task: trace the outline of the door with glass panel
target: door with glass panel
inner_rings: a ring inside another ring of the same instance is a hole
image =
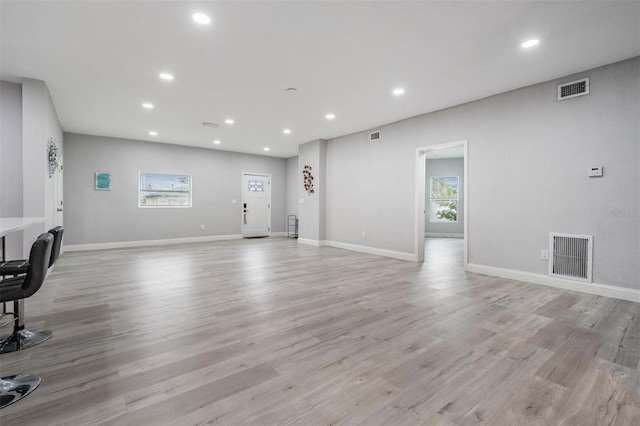
[[[259,237],[270,236],[271,220],[271,175],[265,174],[243,173],[243,189],[242,212],[242,234],[244,238]]]

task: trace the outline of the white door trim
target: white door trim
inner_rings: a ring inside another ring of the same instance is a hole
[[[267,209],[268,213],[267,217],[268,227],[268,237],[271,237],[272,229],[271,212],[272,196],[271,187],[272,189],[271,180],[271,174],[250,172],[242,172],[241,183],[242,194],[241,205],[241,213],[240,217],[241,223],[241,234],[244,239],[244,217],[245,195],[244,181],[246,175],[263,176],[268,178],[269,191],[268,192],[268,207]]]
[[[417,262],[424,262],[424,251],[426,208],[425,202],[426,196],[426,152],[431,151],[463,146],[464,151],[464,164],[463,195],[464,205],[463,209],[464,213],[464,268],[466,271],[468,264],[468,207],[469,203],[468,168],[468,140],[463,140],[431,146],[416,148],[416,181],[415,204],[416,208],[415,213],[415,257]]]
[[[53,226],[63,226],[64,224],[64,153],[63,149],[59,149],[58,156],[59,167],[57,176],[54,175],[56,179],[54,191],[54,208],[53,217],[54,221]],[[60,250],[60,255],[64,254],[64,245],[61,245]]]

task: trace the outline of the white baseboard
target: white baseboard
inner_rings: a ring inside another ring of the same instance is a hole
[[[325,241],[314,240],[301,238],[298,238],[297,241],[300,245],[301,244],[309,245],[317,247],[325,246]]]
[[[64,249],[68,252],[112,249],[140,247],[162,245],[179,244],[197,242],[204,242],[230,240],[241,239],[243,235],[239,234],[234,234],[230,235],[223,235],[199,237],[195,237],[168,239],[134,241],[103,243],[90,244],[68,245],[64,245]]]
[[[376,255],[398,259],[408,261],[416,262],[416,255],[412,253],[399,252],[371,247],[332,241],[322,241],[322,245],[359,252]]]
[[[425,237],[440,238],[464,238],[464,234],[458,233],[435,233],[425,232]]]
[[[298,238],[298,243],[318,247],[331,247],[381,256],[393,258],[408,261],[416,262],[416,255],[412,253],[407,253],[388,250],[339,242],[324,240],[315,240]]]
[[[467,264],[467,271],[510,279],[553,287],[563,289],[631,301],[634,302],[640,302],[640,290],[614,286],[605,284],[578,282],[539,274],[500,268],[475,264]]]

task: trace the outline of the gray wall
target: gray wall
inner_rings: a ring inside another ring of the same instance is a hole
[[[0,217],[22,217],[23,203],[22,193],[23,189],[22,174],[22,86],[18,84],[0,81]],[[16,232],[6,236],[7,259],[21,258],[23,254],[22,232]]]
[[[43,81],[23,78],[22,85],[2,82],[0,88],[1,121],[0,166],[0,216],[45,217],[44,223],[33,225],[21,232],[9,235],[7,239],[8,258],[20,258],[28,256],[32,243],[39,234],[45,230],[62,223],[61,215],[56,215],[55,196],[58,179],[62,179],[58,172],[49,178],[47,163],[47,141],[52,137],[56,139],[60,154],[63,154],[63,136],[55,108],[46,85]]]
[[[285,207],[286,163],[285,159],[123,139],[67,133],[65,137],[65,176],[64,189],[66,200],[66,244],[88,244],[241,234],[242,172],[268,173],[272,178],[272,232],[285,232]],[[192,208],[165,208],[141,209],[137,207],[138,172],[190,174],[193,181]],[[98,191],[94,189],[94,172],[108,172],[112,174],[112,191]],[[199,228],[205,224],[205,231]]]
[[[301,170],[298,170],[298,156],[287,159],[286,166],[286,207],[285,209],[286,215],[298,215],[298,204],[299,200],[298,193],[298,186],[302,180],[302,174]]]
[[[426,141],[421,143],[420,134],[408,134],[405,129],[407,120],[386,126],[381,126],[383,140],[376,142],[369,142],[369,131],[362,132],[330,140],[327,146],[327,162],[326,239],[331,241],[407,253],[413,253],[414,214],[416,146],[426,145]]]
[[[540,250],[548,247],[549,232],[558,232],[594,235],[594,282],[640,289],[640,246],[639,154],[640,76],[639,57],[629,60],[452,108],[416,117],[381,127],[383,140],[374,143],[368,142],[368,131],[329,140],[327,147],[327,239],[413,254],[415,234],[416,148],[468,139],[468,177],[469,263],[542,274],[547,274],[548,262],[539,259]],[[591,91],[590,95],[562,101],[556,101],[557,84],[590,76]],[[589,167],[604,165],[604,178],[587,178]],[[366,239],[361,236],[362,230],[367,230]]]
[[[426,181],[425,185],[426,191],[426,200],[425,204],[427,211],[425,218],[425,233],[434,234],[441,234],[444,236],[456,236],[463,235],[464,231],[464,158],[456,158],[446,159],[436,159],[426,160]],[[457,223],[432,222],[429,215],[430,199],[430,179],[434,176],[455,176],[459,177],[459,185],[458,189],[459,199],[458,204]]]
[[[24,256],[28,254],[33,242],[41,232],[63,224],[62,217],[58,218],[56,213],[55,196],[58,179],[62,179],[59,170],[49,177],[48,164],[47,145],[50,138],[54,138],[58,147],[60,156],[64,153],[63,132],[53,102],[45,82],[31,79],[23,79],[22,86],[22,132],[23,138],[22,143],[23,215],[27,217],[46,217],[43,225],[31,226],[23,231],[23,246]]]
[[[298,166],[300,183],[298,186],[298,196],[304,202],[298,206],[299,216],[299,235],[300,239],[316,242],[322,241],[326,239],[326,165],[327,140],[316,140],[303,144],[299,145]],[[304,187],[302,179],[302,172],[305,165],[309,165],[312,167],[313,185],[314,193],[309,194]]]

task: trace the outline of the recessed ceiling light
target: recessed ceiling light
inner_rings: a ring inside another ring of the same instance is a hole
[[[222,143],[221,142],[220,140],[214,140],[213,143],[214,144],[218,145]]]
[[[170,81],[174,79],[174,76],[171,74],[164,72],[163,72],[159,74],[159,78],[164,79],[162,80]]]
[[[228,124],[233,124],[236,122],[232,119],[228,118],[229,119],[225,119],[225,123]]]
[[[397,96],[401,95],[405,93],[405,90],[402,88],[395,88],[392,93]]]
[[[271,149],[268,147],[264,147],[263,149],[264,151],[268,151]]]
[[[153,109],[154,107],[154,105],[150,103],[145,102],[145,103],[142,104],[142,107],[146,109]]]
[[[196,22],[203,25],[209,24],[211,22],[211,18],[208,16],[202,13],[196,13],[192,15],[192,16],[195,22]]]
[[[291,134],[291,130],[287,128],[288,129],[284,129],[283,132],[285,134]]]
[[[335,118],[335,114],[331,113],[327,114],[325,117],[327,118],[325,119],[332,120]]]
[[[539,40],[537,39],[530,39],[532,40],[528,40],[522,43],[521,46],[523,48],[529,48],[537,45],[538,43],[539,45]]]
[[[152,136],[156,136],[159,134],[155,131],[149,131],[149,135]]]

